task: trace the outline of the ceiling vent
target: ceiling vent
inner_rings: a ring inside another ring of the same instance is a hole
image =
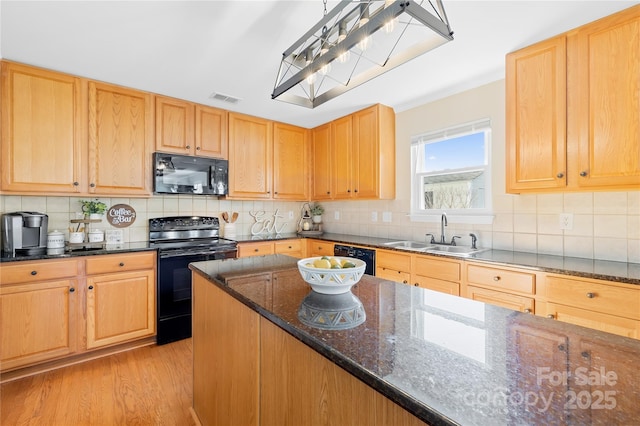
[[[209,98],[229,103],[235,104],[242,100],[240,98],[229,95],[217,92],[213,92],[209,97]]]

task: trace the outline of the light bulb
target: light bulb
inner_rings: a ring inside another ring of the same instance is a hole
[[[331,65],[332,64],[328,63],[324,65],[319,69],[319,72],[323,75],[324,75],[328,74],[331,70]]]
[[[384,31],[388,34],[392,33],[395,29],[396,25],[398,21],[398,18],[395,18],[388,21],[384,24]]]
[[[305,81],[310,85],[314,84],[316,80],[316,73],[312,73],[306,77]]]
[[[367,36],[365,37],[357,43],[358,48],[363,51],[365,51],[369,48],[371,43],[370,38],[370,36]]]
[[[348,50],[346,50],[337,57],[337,60],[341,63],[345,63],[349,61],[350,57],[350,51]]]

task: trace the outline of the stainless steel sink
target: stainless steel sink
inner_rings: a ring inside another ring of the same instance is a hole
[[[423,250],[428,253],[440,253],[447,254],[464,257],[468,257],[480,252],[485,251],[489,249],[475,249],[470,247],[460,246],[434,245],[428,247]]]
[[[423,250],[432,246],[430,244],[412,241],[406,240],[397,241],[385,243],[385,245],[393,248],[411,250]]]

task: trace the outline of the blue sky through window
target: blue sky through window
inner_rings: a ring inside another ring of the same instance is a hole
[[[424,145],[424,153],[425,157],[424,166],[427,173],[446,170],[467,168],[468,167],[481,166],[486,164],[485,155],[485,139],[484,132],[478,132],[444,140],[438,142],[428,143]]]

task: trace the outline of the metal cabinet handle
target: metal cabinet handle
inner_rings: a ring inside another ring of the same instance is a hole
[[[197,148],[196,146],[196,150],[200,151],[198,150],[202,149],[198,146]]]
[[[590,357],[590,352],[588,351],[582,351],[581,354],[582,357],[586,359],[589,359]]]
[[[190,149],[191,148],[189,144],[188,146],[187,144],[186,149]]]
[[[548,314],[546,317],[550,319],[555,319],[554,315],[552,314]]]
[[[96,186],[95,183],[90,183],[90,187],[92,187],[92,188]]]
[[[565,345],[563,344],[559,344],[558,347],[559,350],[564,352],[565,350]]]
[[[420,285],[418,283],[414,283],[414,286],[418,287]]]
[[[529,314],[533,313],[532,312],[532,310],[528,308],[527,308],[522,312]]]
[[[91,285],[87,288],[90,290],[93,290],[94,286],[93,288],[93,285]]]
[[[564,177],[564,173],[562,172],[560,172],[557,174],[557,178],[562,178]]]
[[[589,298],[593,298],[595,297],[595,293],[591,292],[587,292],[589,293],[586,293],[586,297]]]
[[[122,267],[126,264],[124,262],[120,262],[119,265],[121,267]]]
[[[75,288],[71,287],[69,290],[70,294],[71,293],[75,292]]]
[[[74,186],[79,186],[79,182],[76,181],[74,182],[73,183]]]
[[[259,252],[259,249],[257,248],[253,250],[255,251],[253,252]]]
[[[580,176],[582,177],[586,177],[588,173],[586,172],[588,171],[582,171],[581,173],[580,171]]]
[[[403,281],[404,284],[408,284],[408,281],[407,280],[403,280]]]
[[[501,277],[499,276],[494,276],[493,279],[495,281],[500,281],[501,279]]]
[[[37,275],[37,271],[36,270],[32,270],[30,274],[33,276]]]

